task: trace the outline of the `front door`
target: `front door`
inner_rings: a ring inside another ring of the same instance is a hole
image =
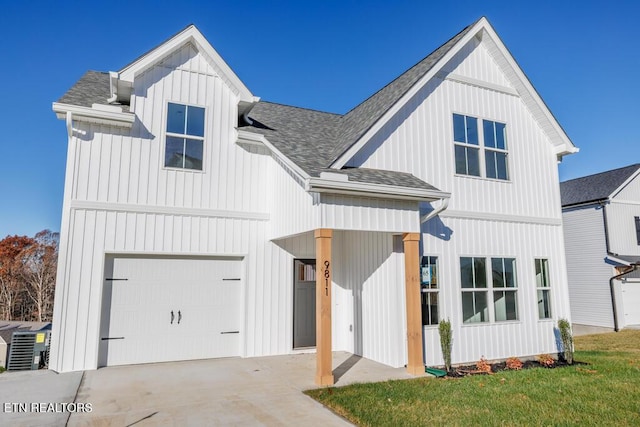
[[[316,303],[315,260],[306,259],[308,260],[294,260],[294,297],[293,348],[316,347]]]

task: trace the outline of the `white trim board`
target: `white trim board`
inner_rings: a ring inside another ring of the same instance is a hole
[[[198,208],[174,207],[147,205],[139,205],[102,202],[73,200],[70,205],[71,210],[94,210],[118,212],[144,213],[148,214],[171,215],[198,217],[244,219],[262,221],[268,221],[271,216],[267,213],[218,210],[214,210]]]
[[[562,226],[562,218],[550,218],[502,214],[478,212],[471,212],[447,209],[447,210],[440,214],[439,216],[446,218],[469,219],[491,221],[533,224],[557,226]]]

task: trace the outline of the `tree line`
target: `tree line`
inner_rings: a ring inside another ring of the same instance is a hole
[[[59,233],[43,230],[33,237],[21,236],[8,236],[0,241],[0,320],[35,321],[51,321],[53,314],[54,293],[58,255]]]

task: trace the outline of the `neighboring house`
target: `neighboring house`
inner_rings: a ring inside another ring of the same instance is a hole
[[[640,261],[640,163],[626,167],[571,180],[561,183],[561,192],[571,310],[575,333],[594,332],[601,330],[618,330],[627,327],[640,325],[640,273],[637,269]]]
[[[52,108],[67,123],[69,141],[50,367],[57,371],[91,370],[101,366],[231,356],[249,357],[317,351],[317,384],[332,384],[331,350],[347,351],[415,373],[424,372],[424,365],[442,365],[437,322],[449,318],[453,328],[453,364],[556,352],[555,323],[569,314],[557,160],[577,151],[486,19],[481,18],[344,116],[261,101],[244,85],[194,26],[189,27],[117,72],[87,72]]]

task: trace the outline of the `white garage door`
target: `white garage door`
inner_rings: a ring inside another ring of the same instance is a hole
[[[640,325],[640,282],[622,282],[622,290],[625,320],[625,326],[636,325]]]
[[[172,258],[148,258],[114,257],[112,269],[108,259],[105,271],[105,288],[101,338],[100,365],[104,366],[238,356],[240,352],[241,306],[241,261],[236,259]]]

